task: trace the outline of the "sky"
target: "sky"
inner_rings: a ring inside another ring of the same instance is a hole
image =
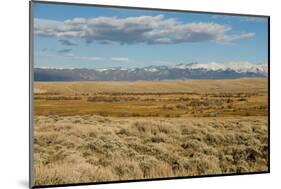
[[[213,14],[185,12],[176,12],[136,9],[132,9],[86,6],[42,3],[36,2],[34,6],[34,67],[61,68],[100,68],[123,67],[127,68],[144,67],[155,65],[170,65],[185,64],[193,62],[204,63],[216,62],[220,63],[237,62],[250,62],[256,64],[262,64],[267,63],[268,51],[268,22],[266,17],[259,17],[236,16]]]

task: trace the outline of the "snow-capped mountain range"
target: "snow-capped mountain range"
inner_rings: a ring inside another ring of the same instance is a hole
[[[121,67],[93,69],[77,68],[66,69],[60,68],[34,68],[34,75],[35,81],[79,81],[83,80],[90,81],[92,80],[97,81],[124,81],[147,80],[164,80],[187,79],[232,79],[246,77],[268,77],[268,64],[255,64],[248,62],[236,62],[220,63],[212,62],[210,63],[197,63],[179,64],[172,66],[151,66],[140,68],[125,68]]]
[[[203,69],[215,71],[221,71],[232,70],[241,73],[251,72],[256,73],[267,73],[267,64],[255,64],[248,62],[232,62],[224,63],[210,62],[212,63],[203,64],[198,63],[182,64],[176,65],[175,68],[184,69]]]

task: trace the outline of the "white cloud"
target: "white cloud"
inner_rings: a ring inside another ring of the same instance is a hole
[[[230,26],[218,24],[213,22],[198,22],[184,23],[172,18],[166,19],[162,14],[157,16],[143,16],[122,18],[112,17],[95,17],[90,19],[80,18],[76,18],[63,21],[58,21],[42,19],[35,19],[34,26],[35,34],[42,36],[46,36],[62,38],[71,37],[78,37],[83,39],[88,43],[95,41],[102,43],[109,43],[132,44],[136,43],[159,44],[170,44],[190,42],[213,41],[221,42],[238,40],[251,38],[255,35],[253,33],[231,34],[227,33],[233,29]]]
[[[127,57],[112,57],[111,59],[112,61],[123,62],[128,62],[129,60],[129,58]]]
[[[104,60],[104,58],[91,56],[75,56],[75,58],[79,59],[92,61],[99,60]]]
[[[252,38],[256,35],[253,33],[243,33],[245,34],[226,35],[220,37],[222,38],[219,38],[219,41],[224,42],[228,42],[237,40],[246,39]]]
[[[64,57],[69,57],[69,58],[82,60],[95,61],[100,60],[98,61],[105,60],[101,57],[87,56],[80,56],[72,54],[69,54]]]
[[[86,19],[84,18],[75,18],[73,19],[69,19],[64,21],[65,24],[73,25],[77,25],[86,24]]]

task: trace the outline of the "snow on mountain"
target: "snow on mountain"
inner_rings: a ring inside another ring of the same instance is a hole
[[[267,74],[268,70],[267,65],[265,64],[256,64],[248,62],[231,62],[223,63],[211,62],[209,63],[197,63],[183,64],[179,64],[175,66],[175,68],[182,69],[205,69],[209,71],[225,71],[229,70],[234,71],[240,73],[245,73],[249,72],[254,73],[262,73]]]
[[[103,68],[98,68],[94,70],[97,70],[95,71],[102,72],[107,71],[109,69]]]
[[[93,69],[99,72],[102,72],[116,70],[127,71],[128,69],[127,68],[117,67],[114,67],[110,68],[99,68]]]
[[[143,69],[146,71],[151,72],[155,72],[160,71],[155,67],[148,67]]]
[[[129,69],[125,68],[120,68],[119,70],[123,71],[127,71]]]

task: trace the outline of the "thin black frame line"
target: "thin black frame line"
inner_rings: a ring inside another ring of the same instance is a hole
[[[229,13],[221,12],[203,11],[186,10],[180,9],[174,9],[158,8],[140,7],[129,6],[115,5],[94,4],[88,3],[84,3],[66,2],[52,1],[30,0],[35,3],[36,3],[55,4],[80,6],[95,7],[115,8],[128,9],[134,9],[147,10],[162,11],[177,12],[194,13],[203,14],[201,13],[208,14],[222,15],[235,16],[241,16],[265,18],[270,17],[269,15],[258,14],[254,14],[236,13]]]
[[[33,24],[33,12],[32,1],[30,1],[29,4],[29,51],[29,187],[32,188],[34,179],[34,172],[33,168],[34,162],[34,148],[33,150],[34,141],[33,118],[34,118],[33,111],[33,81],[34,83],[33,75],[34,51],[33,47],[34,47],[33,41],[34,34],[33,29],[34,31]]]
[[[271,108],[270,103],[270,17],[268,17],[268,129],[267,127],[268,131],[268,171],[270,174],[270,128],[271,130],[270,123],[270,106]]]
[[[232,176],[253,175],[270,173],[270,16],[262,15],[245,14],[231,13],[213,12],[197,11],[184,10],[164,9],[154,8],[132,7],[121,6],[107,5],[93,4],[79,3],[75,3],[44,1],[31,0],[29,9],[30,15],[29,22],[30,26],[29,37],[30,35],[29,48],[30,51],[29,56],[30,68],[30,81],[29,85],[30,89],[30,102],[29,106],[30,120],[29,119],[30,128],[29,128],[32,132],[28,135],[33,137],[33,105],[32,103],[33,101],[32,97],[33,95],[33,81],[33,41],[33,25],[32,4],[35,3],[58,4],[71,5],[85,6],[92,7],[117,8],[131,9],[150,10],[160,11],[183,12],[187,13],[210,14],[222,15],[237,16],[260,17],[268,19],[268,78],[268,157],[267,161],[268,167],[267,171],[238,173],[215,174],[192,176],[169,177],[144,179],[124,180],[109,181],[99,182],[72,183],[68,184],[44,185],[33,185],[33,168],[29,167],[29,174],[32,178],[29,179],[30,188],[48,188],[57,187],[80,186],[87,185],[110,184],[127,183],[138,182],[157,181],[174,180],[196,178],[202,178],[217,177]],[[30,164],[32,160],[32,166],[33,166],[33,157],[31,161],[33,149],[33,138],[28,141],[30,141],[29,152],[30,152],[29,156]]]

